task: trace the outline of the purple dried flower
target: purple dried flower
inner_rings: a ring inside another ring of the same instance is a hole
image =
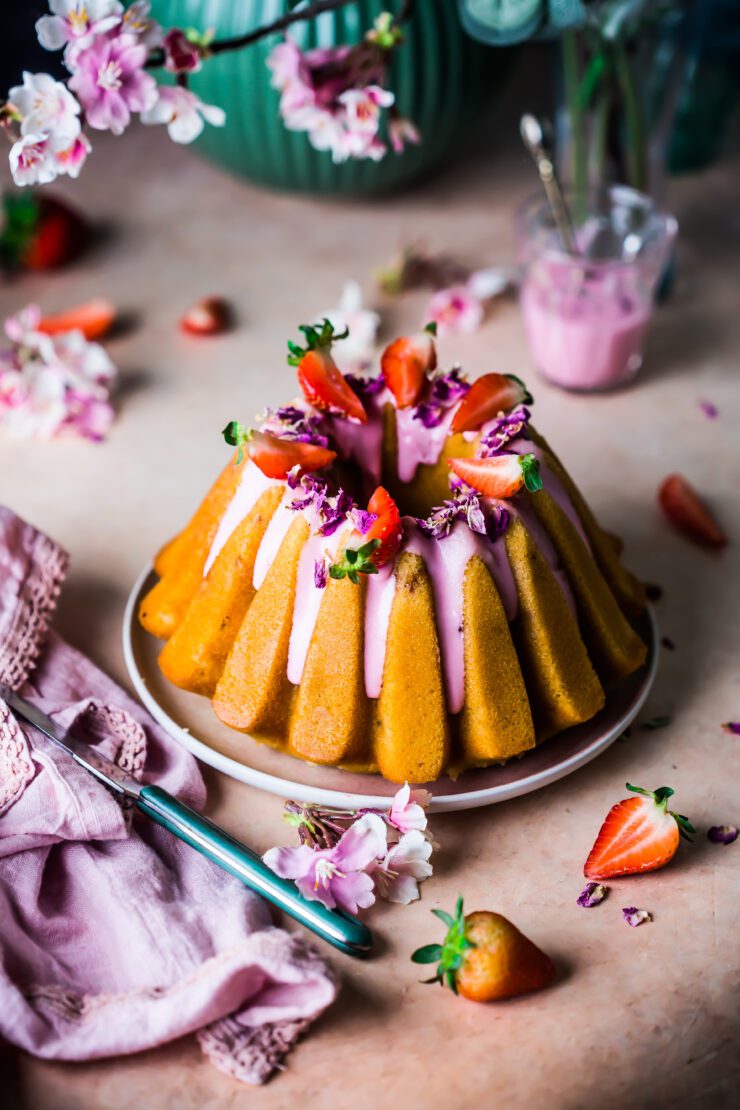
[[[622,908],[624,920],[632,927],[637,927],[646,922],[652,921],[652,915],[646,910],[634,907]]]
[[[740,722],[729,721],[722,724],[722,729],[726,732],[730,734],[740,736]]]
[[[470,383],[465,380],[459,367],[455,367],[448,372],[435,377],[432,381],[427,400],[415,407],[412,413],[412,418],[421,422],[425,428],[435,428],[441,423],[445,411],[467,393],[470,388]]]
[[[297,442],[308,443],[327,448],[329,443],[328,439],[321,431],[321,415],[311,414],[296,406],[288,405],[273,410],[267,409],[260,422],[261,429],[281,438]]]
[[[506,531],[509,525],[510,517],[509,511],[500,506],[495,506],[489,509],[487,517],[487,534],[489,539],[494,542],[502,536]]]
[[[494,424],[480,441],[480,457],[486,458],[503,452],[511,441],[527,435],[530,412],[524,405],[520,405],[509,413],[503,413],[496,418]]]
[[[363,535],[367,533],[377,519],[377,514],[355,507],[350,514],[356,527]]]
[[[317,589],[323,589],[327,586],[328,572],[327,563],[325,559],[316,559],[314,567],[314,583]]]
[[[456,521],[464,518],[472,531],[486,536],[493,542],[505,531],[509,521],[509,513],[496,505],[485,511],[476,492],[468,489],[455,489],[452,498],[446,501],[440,506],[435,507],[426,519],[417,518],[416,522],[424,535],[437,540],[442,539],[449,535]]]
[[[386,385],[384,375],[381,373],[373,377],[363,376],[350,373],[346,373],[344,376],[348,384],[356,391],[362,393],[366,396],[374,396],[382,392]]]
[[[731,844],[738,838],[739,832],[737,827],[730,825],[722,825],[720,826],[713,826],[708,829],[707,836],[712,843],[727,845]]]
[[[325,498],[319,511],[322,522],[318,530],[319,534],[326,537],[332,536],[346,520],[354,505],[352,498],[341,487],[334,498]]]
[[[467,522],[472,531],[485,535],[487,534],[487,523],[485,515],[480,505],[478,497],[470,497],[467,503],[465,516],[466,515]]]
[[[710,420],[716,420],[719,416],[719,411],[712,401],[705,400],[699,400],[698,405],[705,416]]]
[[[329,496],[328,491],[328,483],[323,478],[318,478],[311,474],[300,476],[300,472],[295,468],[288,474],[288,482],[289,488],[300,491],[300,495],[290,503],[289,508],[295,511],[303,511],[312,506],[320,514]]]
[[[590,908],[600,903],[606,897],[608,888],[602,884],[594,882],[588,882],[576,900],[578,905],[585,908]]]

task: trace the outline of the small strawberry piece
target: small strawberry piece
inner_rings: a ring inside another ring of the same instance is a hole
[[[665,479],[659,489],[659,500],[664,513],[675,528],[690,539],[706,547],[718,548],[727,545],[727,537],[695,490],[681,474],[672,474]]]
[[[500,499],[510,498],[524,486],[532,493],[542,489],[542,482],[539,472],[539,460],[532,454],[519,455],[511,454],[481,459],[450,458],[448,464],[454,473],[471,487],[489,497]]]
[[[60,313],[43,317],[39,325],[39,331],[49,335],[54,335],[75,330],[80,330],[89,341],[101,338],[109,332],[116,317],[115,307],[108,299],[97,298]]]
[[[340,414],[362,423],[367,423],[367,415],[360,399],[342,375],[327,348],[309,351],[305,354],[298,366],[298,380],[306,400],[317,409]]]
[[[451,425],[451,432],[456,433],[476,430],[500,413],[514,408],[519,404],[531,404],[533,400],[522,381],[513,375],[490,373],[478,378],[462,400],[456,412]]]
[[[436,368],[437,363],[436,348],[433,336],[427,329],[410,337],[400,337],[388,346],[381,357],[381,369],[386,382],[400,409],[415,405],[420,398],[427,380],[427,374]]]
[[[601,880],[655,870],[667,864],[675,855],[681,835],[688,840],[695,831],[687,818],[667,809],[668,798],[675,794],[671,787],[662,787],[652,792],[628,784],[627,788],[637,796],[624,799],[612,807],[603,824],[584,867],[584,875],[589,879]]]
[[[480,911],[463,915],[463,900],[459,897],[454,916],[440,910],[431,911],[449,927],[444,943],[423,946],[412,954],[411,960],[419,964],[438,963],[437,972],[433,979],[427,981],[449,986],[454,992],[474,1001],[487,1002],[514,997],[548,987],[555,977],[556,969],[551,959],[502,915],[488,911]]]
[[[233,315],[230,303],[221,297],[213,296],[204,298],[193,304],[181,318],[179,323],[182,331],[190,335],[209,336],[222,334],[231,328],[233,320]]]
[[[275,479],[285,479],[296,466],[303,472],[313,472],[329,465],[336,459],[336,452],[314,444],[284,439],[270,433],[253,430],[235,421],[231,421],[223,431],[224,440],[230,445],[239,448],[237,463],[241,462],[243,455],[243,446],[247,444],[247,453],[249,457],[267,477]]]
[[[79,255],[86,245],[90,236],[90,228],[81,214],[66,203],[52,196],[45,195],[41,197],[33,196],[29,202],[34,211],[32,220],[28,219],[30,208],[23,211],[23,219],[29,221],[23,226],[18,228],[14,244],[17,264],[28,270],[46,270],[58,268],[70,262]],[[13,205],[6,200],[6,218],[13,219]],[[8,228],[3,231],[3,240],[8,240]]]
[[[306,400],[317,409],[339,414],[363,424],[367,422],[367,415],[361,400],[352,388],[336,365],[331,353],[332,343],[345,338],[349,334],[347,329],[339,335],[335,334],[333,326],[326,317],[321,326],[301,325],[298,329],[304,333],[306,347],[301,347],[292,342],[288,342],[288,364],[297,367],[298,380]]]
[[[370,499],[368,506],[368,512],[375,514],[377,518],[364,537],[366,541],[378,539],[380,543],[373,553],[373,563],[379,568],[394,558],[400,546],[402,538],[402,530],[401,517],[395,501],[383,487],[378,487]]]

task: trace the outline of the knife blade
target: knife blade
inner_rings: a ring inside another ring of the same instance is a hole
[[[330,910],[321,903],[304,898],[293,883],[276,875],[257,854],[217,825],[192,809],[158,786],[142,784],[92,747],[74,737],[33,704],[0,682],[0,695],[16,716],[32,726],[49,740],[65,751],[83,768],[112,790],[133,800],[139,810],[240,880],[337,949],[356,957],[368,956],[372,947],[372,933],[364,923],[340,910]]]

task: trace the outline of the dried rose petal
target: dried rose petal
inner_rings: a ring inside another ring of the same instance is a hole
[[[699,400],[698,404],[700,409],[707,418],[711,420],[716,420],[719,415],[719,410],[713,402],[706,400]]]
[[[729,721],[722,724],[722,729],[729,734],[736,735],[740,736],[740,722],[733,721]]]
[[[590,908],[600,903],[606,897],[608,889],[604,884],[593,882],[588,882],[576,900],[578,905],[585,908]]]
[[[737,827],[730,825],[723,825],[719,826],[713,826],[708,829],[707,836],[709,840],[713,843],[728,845],[732,843],[738,838],[739,832]]]
[[[327,586],[328,571],[326,559],[316,559],[314,567],[314,583],[317,589],[323,589]]]
[[[652,915],[646,910],[634,907],[622,908],[624,920],[632,927],[637,927],[646,922],[652,921]]]

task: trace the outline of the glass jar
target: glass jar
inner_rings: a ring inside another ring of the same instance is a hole
[[[626,186],[613,186],[565,195],[573,221],[577,254],[566,253],[548,203],[539,196],[526,203],[519,216],[520,260],[523,268],[520,301],[529,348],[537,370],[548,380],[564,388],[579,391],[600,391],[615,388],[631,380],[642,365],[644,337],[654,306],[655,287],[668,258],[678,228],[675,217],[657,210],[650,198]]]

